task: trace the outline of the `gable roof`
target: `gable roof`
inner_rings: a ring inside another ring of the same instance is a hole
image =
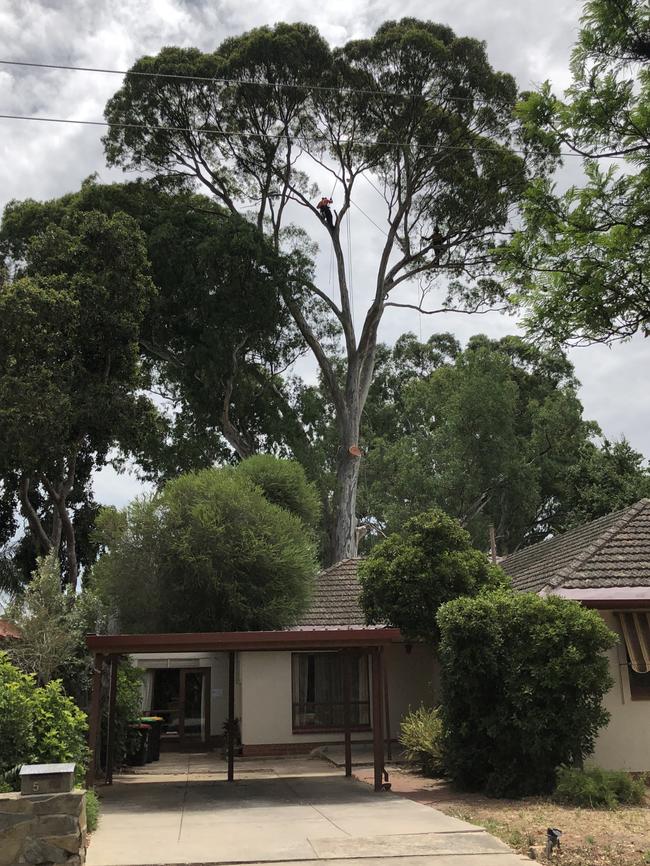
[[[358,567],[361,557],[356,557],[343,560],[321,571],[316,577],[313,595],[308,609],[299,619],[296,627],[338,627],[365,626],[365,618],[359,603],[360,589],[358,574]]]
[[[499,564],[513,580],[513,588],[523,591],[539,592],[545,588],[581,589],[650,586],[650,499],[643,499],[633,505],[526,548],[501,560]]]

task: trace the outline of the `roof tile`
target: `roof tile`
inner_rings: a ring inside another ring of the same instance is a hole
[[[574,589],[625,586],[650,586],[650,499],[643,499],[633,505],[526,548],[503,559],[499,564],[512,577],[514,586],[517,590],[538,592],[548,586]]]

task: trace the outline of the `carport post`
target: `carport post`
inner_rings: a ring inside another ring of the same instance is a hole
[[[99,752],[101,720],[101,701],[102,671],[104,658],[102,654],[96,653],[93,660],[93,668],[90,706],[89,711],[89,723],[88,742],[90,753],[89,763],[86,775],[86,788],[94,787]]]
[[[106,754],[106,768],[105,781],[107,785],[111,785],[113,781],[113,773],[115,737],[116,698],[117,688],[117,679],[120,657],[115,655],[110,655],[110,664],[109,696],[108,707],[107,733]]]
[[[351,654],[349,650],[343,650],[343,690],[344,704],[343,708],[344,722],[344,740],[345,762],[345,776],[349,778],[352,774],[351,731],[351,714],[350,710],[351,690]]]
[[[235,733],[234,729],[235,723],[235,652],[230,650],[229,655],[228,705],[228,722],[227,745],[227,756],[228,764],[227,777],[230,782],[234,781],[234,747]]]
[[[372,702],[373,706],[372,717],[374,765],[374,791],[383,791],[384,755],[383,714],[382,700],[383,694],[382,657],[382,647],[377,647],[373,649],[372,660]]]

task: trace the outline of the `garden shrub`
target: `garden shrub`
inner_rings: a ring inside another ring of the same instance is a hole
[[[34,676],[23,673],[10,663],[5,653],[0,653],[0,781],[6,786],[18,788],[19,780],[16,768],[23,763],[42,763],[73,762],[77,763],[77,779],[82,779],[88,759],[88,750],[86,745],[87,717],[64,692],[59,681],[52,681],[44,687],[37,687]]]
[[[626,771],[606,771],[599,767],[594,767],[583,770],[575,768],[562,767],[558,770],[555,797],[559,802],[580,807],[599,807],[614,808],[621,804],[639,805],[644,803],[646,792],[645,778],[634,778]]]
[[[86,793],[86,812],[87,830],[91,833],[96,830],[99,820],[100,804],[98,796],[94,790],[88,790]]]
[[[32,705],[33,732],[35,740],[32,755],[32,761],[38,763],[67,763],[72,762],[76,764],[76,781],[82,783],[90,755],[87,744],[88,718],[64,692],[61,682],[57,680],[34,690]]]
[[[33,678],[23,673],[10,663],[5,652],[0,652],[0,772],[3,776],[15,766],[29,759],[32,753],[35,741],[32,720],[32,697],[35,686]]]
[[[422,706],[417,709],[408,713],[401,722],[399,742],[404,748],[404,752],[408,761],[416,764],[425,776],[436,777],[444,775],[443,750],[443,727],[439,709],[435,708],[430,709]]]
[[[462,786],[481,790],[492,796],[521,796],[553,791],[557,766],[576,764],[593,751],[598,730],[608,721],[609,715],[603,708],[601,700],[612,684],[605,653],[617,640],[597,613],[560,597],[541,598],[533,594],[498,591],[471,598],[460,598],[446,603],[437,614],[441,633],[442,719],[445,730],[445,763],[449,774]]]
[[[126,756],[129,749],[129,731],[128,724],[138,719],[142,714],[142,694],[141,690],[144,674],[143,670],[134,666],[129,660],[121,661],[118,671],[115,710],[114,749],[114,767],[118,768],[124,765]],[[104,742],[106,737],[108,706],[106,706],[103,713],[102,726]]]

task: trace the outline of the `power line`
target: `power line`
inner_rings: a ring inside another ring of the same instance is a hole
[[[102,121],[82,120],[67,118],[5,114],[0,114],[0,119],[36,122],[67,124],[108,128],[135,129],[151,131],[178,132],[225,137],[254,138],[280,141],[285,139],[299,143],[316,143],[327,145],[328,141],[324,138],[288,135],[284,133],[278,134],[221,130],[210,128],[174,126]],[[353,144],[363,146],[416,147],[422,150],[442,151],[479,152],[492,153],[496,152],[495,148],[482,146],[466,147],[459,145],[430,145],[406,141],[384,140],[374,141],[359,139],[354,141],[346,140],[339,141],[338,145]],[[569,151],[560,151],[558,155],[589,159],[599,159],[598,155],[586,155]],[[525,156],[529,155],[528,151],[515,148],[508,148],[509,152]],[[612,155],[609,159],[625,159],[625,155]]]
[[[425,99],[431,102],[431,97],[426,97],[422,94],[397,92],[379,88],[357,88],[341,86],[283,82],[261,81],[254,79],[233,79],[177,73],[153,72],[138,70],[120,70],[105,68],[86,67],[61,64],[52,64],[0,59],[0,65],[16,66],[39,69],[47,69],[128,76],[150,77],[177,80],[202,82],[226,85],[266,86],[279,89],[308,90],[346,94],[355,94],[392,97],[406,99]],[[479,98],[445,95],[442,100],[472,103],[475,104],[489,104]]]

